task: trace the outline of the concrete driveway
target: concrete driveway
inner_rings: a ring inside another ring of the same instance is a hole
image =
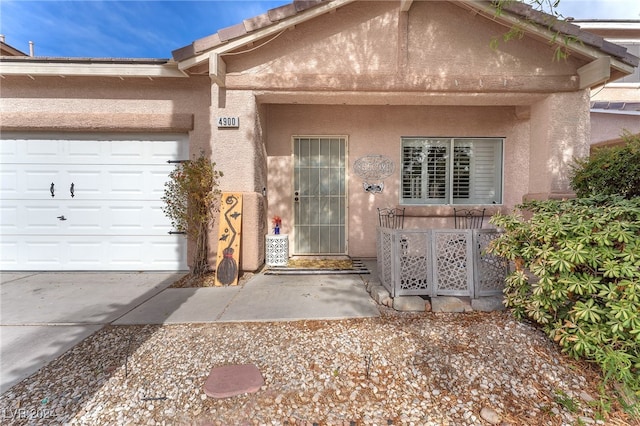
[[[118,325],[257,321],[286,321],[308,319],[336,319],[380,316],[378,308],[365,289],[364,280],[372,280],[370,275],[271,276],[258,273],[240,286],[207,288],[166,288],[187,272],[96,273],[8,273],[0,274],[0,394],[4,392],[77,344],[107,324]],[[368,266],[370,271],[375,270],[374,262]]]
[[[159,293],[185,273],[156,273],[152,272],[138,273],[21,273],[3,272],[0,276],[0,394],[27,377],[105,325],[111,323]]]

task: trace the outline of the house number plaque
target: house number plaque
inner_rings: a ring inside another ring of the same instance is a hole
[[[218,117],[217,122],[217,126],[220,128],[238,128],[239,126],[239,117]]]

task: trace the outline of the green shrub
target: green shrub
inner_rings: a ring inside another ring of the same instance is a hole
[[[164,202],[163,211],[169,218],[176,231],[186,233],[187,237],[194,245],[193,260],[190,272],[195,276],[202,276],[211,270],[208,260],[209,252],[207,238],[209,228],[214,224],[215,212],[219,211],[219,204],[220,192],[218,188],[218,180],[223,174],[215,169],[215,164],[202,154],[190,161],[178,164],[170,174],[165,186],[164,194],[162,198]]]
[[[627,198],[640,197],[640,137],[626,133],[622,136],[625,144],[620,146],[597,148],[588,158],[576,160],[571,173],[571,185],[578,197],[588,197],[594,195],[612,195],[617,194]]]
[[[628,200],[615,196],[559,201],[529,202],[517,207],[520,211],[510,215],[494,215],[491,222],[506,232],[488,248],[491,253],[505,257],[515,264],[515,270],[507,276],[505,290],[505,303],[519,319],[527,318],[539,324],[550,337],[561,346],[563,351],[576,358],[581,358],[598,363],[604,371],[604,377],[620,383],[640,397],[640,197]],[[525,221],[523,213],[531,217]]]

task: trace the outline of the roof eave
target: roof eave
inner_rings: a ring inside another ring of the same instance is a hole
[[[469,0],[462,3],[467,7],[490,19],[509,27],[517,25],[528,34],[544,39],[550,42],[566,48],[570,51],[591,60],[595,60],[607,56],[611,58],[612,80],[620,78],[633,73],[635,68],[638,67],[640,59],[628,53],[626,48],[607,41],[603,38],[582,29],[578,26],[562,20],[554,20],[553,16],[536,11],[531,6],[518,2],[511,4],[503,10],[502,14],[496,14],[496,10],[491,3],[484,0]],[[558,33],[574,38],[578,41],[569,40],[566,44],[563,38],[557,36]],[[531,21],[531,22],[522,21],[522,17]]]
[[[110,77],[165,78],[185,78],[189,76],[180,70],[175,62],[166,60],[134,59],[125,60],[95,59],[49,58],[36,58],[0,57],[0,76],[13,76],[20,75],[33,77],[38,76],[59,76],[68,77],[77,76]]]
[[[197,40],[192,44],[176,50],[172,52],[180,70],[186,71],[204,63],[213,55],[220,56],[239,48],[286,30],[316,17],[333,11],[356,0],[333,0],[327,1],[315,0],[306,2],[295,2],[269,11],[265,14],[245,21],[241,24],[226,28],[213,35]],[[299,12],[295,13],[291,11],[280,13],[286,8],[296,7]],[[265,25],[267,14],[272,24]]]

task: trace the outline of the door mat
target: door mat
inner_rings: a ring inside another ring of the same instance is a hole
[[[264,275],[301,275],[344,274],[370,274],[370,272],[361,260],[355,259],[290,259],[287,266],[271,266],[266,269]]]

